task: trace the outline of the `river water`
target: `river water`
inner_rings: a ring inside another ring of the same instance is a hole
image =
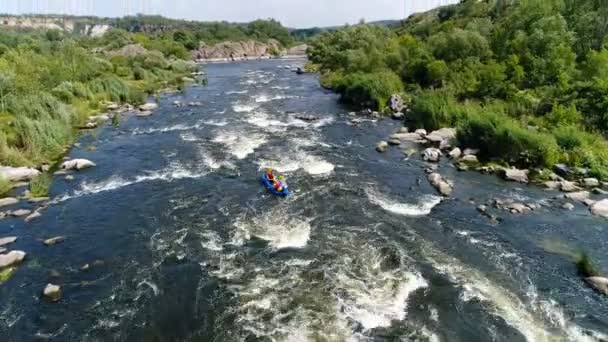
[[[30,341],[36,336],[58,341],[582,341],[608,340],[607,300],[590,289],[577,277],[570,255],[585,247],[601,266],[608,264],[606,222],[590,216],[583,205],[566,214],[554,193],[533,187],[524,187],[472,172],[459,173],[446,162],[439,171],[456,184],[454,198],[441,201],[425,179],[424,164],[417,155],[407,159],[397,147],[382,155],[374,151],[375,143],[400,127],[392,120],[365,121],[358,126],[350,125],[349,110],[339,104],[337,96],[319,87],[316,75],[299,76],[281,67],[303,61],[267,61],[205,66],[210,85],[163,97],[158,111],[149,118],[126,117],[118,128],[106,126],[83,137],[70,156],[91,159],[99,166],[76,174],[73,182],[57,177],[51,190],[55,203],[37,221],[7,220],[0,222],[0,236],[19,235],[13,248],[28,251],[28,257],[15,276],[0,288],[0,334],[3,341]],[[498,196],[544,205],[541,209],[523,216],[496,211],[503,221],[496,223],[476,211],[475,206]],[[269,166],[285,174],[294,196],[280,200],[267,194],[259,183],[260,170]],[[40,293],[49,281],[63,286],[61,302],[53,304],[41,300]],[[45,248],[39,240],[58,235],[67,236],[65,243]],[[203,107],[173,107],[173,101],[201,101]],[[320,120],[309,123],[294,118],[298,114],[316,115]],[[89,263],[88,272],[79,268]]]

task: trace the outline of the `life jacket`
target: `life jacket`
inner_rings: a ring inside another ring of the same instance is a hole
[[[266,175],[268,180],[271,181],[275,180],[273,179],[275,178],[273,173],[267,173]]]
[[[275,190],[280,191],[284,190],[283,189],[283,187],[282,183],[277,181],[277,182],[274,183],[274,186]]]

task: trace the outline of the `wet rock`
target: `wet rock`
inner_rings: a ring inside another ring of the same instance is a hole
[[[391,145],[397,146],[401,144],[401,140],[393,138],[392,138],[388,140],[388,144]]]
[[[409,133],[409,131],[408,127],[401,127],[398,132],[399,133]]]
[[[10,167],[0,166],[0,178],[3,178],[11,182],[29,181],[36,177],[42,173],[40,171],[32,168],[22,167]]]
[[[584,204],[589,207],[593,206],[596,202],[595,200],[588,198],[584,200],[583,199],[583,204]]]
[[[60,300],[62,295],[60,286],[51,284],[49,284],[51,283],[47,284],[43,291],[43,295],[44,297],[52,302],[56,302]]]
[[[428,179],[432,186],[436,188],[439,193],[444,196],[447,197],[451,196],[453,189],[452,185],[439,174],[437,173],[433,173],[428,176]]]
[[[591,211],[594,215],[606,218],[608,218],[608,199],[604,199],[593,204],[590,208]]]
[[[422,153],[423,160],[430,162],[439,162],[440,159],[442,154],[440,150],[435,148],[426,148]]]
[[[0,284],[6,283],[16,272],[17,268],[13,267],[10,267],[0,271]]]
[[[26,256],[26,253],[22,251],[12,251],[6,254],[0,254],[0,269],[3,268],[12,266],[17,264],[23,261]]]
[[[121,106],[115,103],[110,103],[106,105],[106,109],[111,111],[118,110],[120,107]]]
[[[601,195],[608,195],[608,191],[598,188],[594,188],[593,191],[593,193]]]
[[[479,205],[477,208],[478,211],[482,213],[486,213],[487,211],[487,206],[485,205]]]
[[[139,110],[143,112],[149,111],[153,111],[157,109],[158,109],[158,104],[154,103],[147,103],[139,106]]]
[[[541,205],[534,203],[527,203],[526,205],[529,209],[533,211],[535,210],[539,210],[541,207]]]
[[[421,141],[421,137],[419,134],[415,133],[398,133],[390,136],[390,139],[398,139],[402,141],[416,142],[420,142]]]
[[[69,160],[61,164],[60,168],[64,170],[81,170],[96,166],[96,164],[89,160],[85,159],[72,159],[74,160]]]
[[[560,189],[561,185],[561,183],[557,181],[548,181],[544,183],[544,185],[545,187],[551,190],[556,190]]]
[[[566,194],[564,197],[571,200],[582,202],[590,197],[590,193],[587,191],[580,191],[578,192],[574,192]]]
[[[40,212],[36,211],[35,212],[31,214],[24,219],[26,223],[27,222],[30,222],[36,219],[41,217],[42,216]]]
[[[573,204],[569,203],[565,203],[562,207],[563,209],[571,211],[575,209],[575,206]]]
[[[5,246],[9,244],[14,243],[17,239],[17,237],[15,236],[10,236],[8,237],[0,238],[0,246]]]
[[[311,122],[318,121],[319,119],[319,118],[313,115],[296,115],[295,118],[302,121]]]
[[[530,210],[529,207],[524,204],[520,203],[512,203],[505,206],[505,209],[509,210],[512,213],[523,213],[529,210]]]
[[[98,115],[92,116],[89,118],[91,121],[100,122],[106,122],[111,120],[111,119],[110,115],[106,114],[102,114]]]
[[[565,180],[563,179],[565,178],[561,177],[555,173],[552,172],[549,176],[548,176],[551,181],[555,181],[560,182]]]
[[[66,181],[71,181],[75,179],[76,178],[72,175],[66,175],[65,178]]]
[[[452,128],[444,128],[434,131],[427,135],[426,134],[426,139],[430,142],[438,145],[446,147],[451,145],[456,139],[456,129]]]
[[[460,171],[468,171],[469,169],[469,168],[466,164],[458,163],[456,166],[457,170]]]
[[[10,198],[4,198],[0,199],[0,207],[15,205],[15,204],[19,203],[19,200],[15,198]]]
[[[587,277],[589,278],[585,278],[585,280],[588,284],[590,286],[597,291],[605,295],[608,295],[608,279],[603,277]]]
[[[560,190],[564,192],[574,192],[579,191],[582,189],[576,185],[576,183],[568,181],[563,181],[561,182],[560,183]]]
[[[99,123],[95,122],[91,121],[92,122],[88,122],[81,128],[84,129],[93,129],[97,128],[98,124]]]
[[[479,161],[475,155],[464,155],[460,160],[461,163],[472,164],[478,164],[479,162]]]
[[[62,242],[65,241],[65,237],[63,236],[59,236],[51,238],[50,238],[43,241],[43,244],[46,246],[52,246]]]
[[[141,117],[147,117],[152,115],[154,113],[151,111],[141,111],[137,113],[136,116]]]
[[[424,129],[417,129],[414,133],[418,134],[421,137],[426,137],[427,133],[428,132]]]
[[[32,211],[27,209],[19,209],[11,212],[11,216],[16,217],[21,217],[30,215]]]
[[[449,158],[454,159],[459,159],[462,154],[462,152],[460,148],[457,147],[448,153]]]
[[[558,164],[554,165],[553,171],[558,175],[565,178],[568,178],[572,176],[572,172],[570,168],[565,164]]]
[[[403,99],[400,95],[395,94],[390,97],[388,105],[391,110],[396,113],[397,112],[402,112],[406,108],[405,103]]]
[[[388,142],[384,141],[382,141],[377,144],[376,149],[379,153],[383,153],[386,152],[389,146]]]
[[[522,183],[528,183],[528,175],[529,171],[527,170],[521,170],[513,168],[509,169],[505,169],[507,168],[501,170],[501,175],[505,180],[517,182]]]
[[[404,118],[404,114],[401,112],[396,112],[391,115],[391,118],[395,120],[402,120]]]
[[[484,174],[492,174],[496,172],[496,169],[492,166],[484,166],[477,168],[477,171]]]
[[[600,186],[600,181],[594,178],[585,178],[582,183],[583,183],[584,186],[589,188],[596,187]]]
[[[30,198],[29,197],[28,202],[33,203],[37,203],[44,202],[50,200],[50,198],[48,197],[33,197],[35,198]]]

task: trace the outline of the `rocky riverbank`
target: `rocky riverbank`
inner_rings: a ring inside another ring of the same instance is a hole
[[[194,60],[201,62],[236,61],[262,59],[267,59],[284,56],[294,56],[305,57],[307,46],[305,44],[292,47],[288,49],[283,49],[278,41],[272,39],[265,43],[253,40],[241,41],[234,42],[230,41],[223,42],[212,45],[202,43],[199,49],[192,52]]]

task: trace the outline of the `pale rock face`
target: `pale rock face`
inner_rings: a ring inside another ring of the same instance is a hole
[[[605,295],[608,295],[608,279],[603,277],[589,277],[585,279],[585,280],[589,285],[597,291]]]
[[[30,181],[32,179],[40,175],[41,172],[37,170],[32,168],[22,167],[10,167],[0,166],[0,177],[12,182]]]
[[[61,165],[61,169],[66,170],[81,170],[96,166],[96,164],[89,160],[85,159],[72,159],[74,160],[69,160],[65,162]]]

